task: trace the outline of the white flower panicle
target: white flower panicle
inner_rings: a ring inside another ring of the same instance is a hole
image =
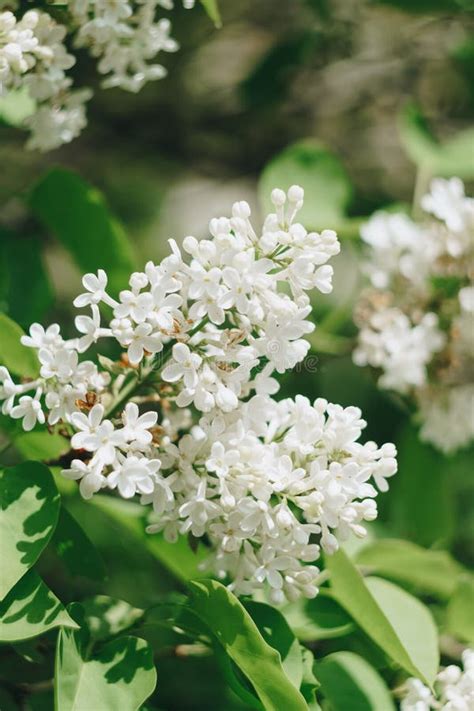
[[[158,265],[147,263],[144,272],[131,274],[129,285],[115,300],[107,291],[107,274],[101,270],[83,277],[84,292],[75,299],[75,306],[91,310],[75,319],[78,337],[64,342],[56,324],[45,330],[36,323],[22,343],[37,350],[41,374],[33,381],[16,385],[5,368],[0,371],[2,412],[22,420],[26,430],[37,422],[71,428],[72,463],[62,474],[77,481],[85,499],[103,489],[114,490],[124,498],[136,497],[152,510],[149,532],[161,531],[168,541],[184,535],[205,540],[211,549],[208,565],[240,595],[262,587],[274,602],[316,595],[319,571],[315,564],[322,548],[331,554],[348,534],[365,535],[364,523],[377,517],[375,496],[388,488],[387,479],[396,472],[395,446],[358,442],[365,424],[358,407],[343,408],[318,398],[313,404],[304,396],[278,401],[271,397],[280,389],[274,374],[293,368],[307,353],[309,345],[304,336],[312,331],[308,290],[331,291],[332,267],[326,263],[340,250],[335,232],[309,233],[294,219],[303,202],[303,190],[295,185],[288,192],[272,191],[275,212],[267,216],[260,235],[252,228],[248,203],[234,203],[231,217],[211,220],[210,239],[185,238],[182,250],[171,240],[171,253]],[[78,357],[103,338],[114,339],[126,353],[118,363],[100,357],[101,369]],[[110,311],[110,319],[102,325],[102,313]]]
[[[434,684],[435,689],[434,693],[418,679],[412,678],[407,681],[400,707],[402,711],[429,711],[433,710],[450,711],[473,711],[474,707],[474,650],[466,649],[462,655],[463,668],[456,665],[451,665],[440,670]]]
[[[99,73],[105,76],[103,87],[114,87],[137,92],[149,81],[166,76],[166,68],[154,61],[160,52],[175,52],[179,45],[170,37],[171,25],[169,18],[159,17],[159,9],[173,9],[173,0],[94,0],[69,0],[63,25],[58,23],[44,10],[29,10],[20,19],[11,11],[0,12],[0,96],[15,90],[26,90],[37,107],[24,123],[31,133],[27,148],[49,151],[69,142],[79,135],[86,124],[85,103],[93,96],[89,88],[78,90],[72,88],[72,78],[65,73],[76,63],[76,58],[65,49],[65,37],[72,33],[74,46],[87,48],[92,56],[98,60],[97,66]],[[183,0],[183,6],[193,8],[193,2]]]
[[[455,177],[449,180],[436,179],[432,182],[431,192],[422,199],[422,206],[428,214],[419,224],[402,214],[378,213],[362,228],[362,238],[369,245],[368,258],[365,268],[373,286],[362,297],[355,311],[355,320],[359,328],[358,343],[353,355],[356,365],[374,367],[379,373],[378,386],[414,399],[421,425],[420,434],[423,439],[449,453],[474,441],[474,289],[472,285],[474,257],[474,199],[465,196],[463,183]]]
[[[10,91],[22,89],[27,91],[36,104],[36,110],[25,122],[32,133],[26,147],[44,150],[50,150],[70,141],[77,136],[85,125],[85,102],[91,97],[89,90],[76,91],[71,89],[72,80],[65,72],[75,64],[75,58],[67,52],[64,42],[67,31],[65,27],[57,23],[48,13],[37,10],[29,10],[18,20],[11,11],[0,12],[0,96],[6,94]]]

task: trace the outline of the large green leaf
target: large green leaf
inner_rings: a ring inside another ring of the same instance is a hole
[[[105,568],[103,560],[99,553],[72,515],[63,506],[60,511],[59,518],[52,540],[54,547],[71,575],[87,577],[93,580],[103,580],[106,576]]]
[[[408,155],[415,163],[429,177],[440,176],[447,177],[456,176],[466,179],[472,179],[474,175],[474,162],[472,158],[472,151],[474,143],[474,128],[466,129],[443,143],[438,142],[432,135],[424,117],[416,106],[410,104],[401,113],[399,119],[399,132],[402,143]]]
[[[305,140],[288,147],[266,166],[260,178],[259,189],[260,200],[266,211],[274,212],[274,208],[270,200],[271,191],[276,187],[286,190],[293,184],[298,184],[305,189],[305,201],[304,206],[298,216],[298,220],[308,228],[317,230],[325,228],[338,229],[346,220],[345,211],[352,197],[351,184],[343,167],[337,158],[315,140]]]
[[[42,246],[40,240],[36,237],[0,230],[0,247],[6,272],[6,277],[2,286],[2,296],[6,303],[6,310],[13,320],[26,327],[33,322],[42,320],[46,311],[51,305],[53,301],[53,291],[42,259]],[[29,288],[24,288],[26,283]]]
[[[16,450],[21,454],[23,459],[28,460],[39,460],[44,461],[55,460],[70,450],[70,444],[69,439],[57,433],[53,433],[44,428],[39,429],[28,432],[24,432],[20,421],[0,414],[0,430],[6,434]]]
[[[176,543],[171,543],[165,540],[161,534],[147,534],[145,530],[146,526],[146,512],[143,507],[136,503],[115,498],[102,496],[93,498],[92,503],[113,519],[122,525],[140,541],[141,545],[145,545],[148,551],[180,581],[185,582],[193,578],[202,577],[202,573],[199,569],[199,565],[205,558],[208,553],[201,547],[193,551],[184,537],[179,538]]]
[[[5,314],[0,313],[0,363],[6,366],[10,371],[16,375],[35,378],[39,373],[39,362],[33,350],[21,344],[20,340],[24,333],[20,326]]]
[[[449,598],[455,590],[457,582],[464,569],[446,551],[434,550],[428,550],[408,541],[392,539],[374,541],[359,551],[355,559],[358,564],[369,568],[370,574],[375,574],[389,579],[401,584],[405,584],[423,593],[431,594],[443,599]]]
[[[353,621],[343,609],[339,606],[335,600],[321,593],[315,598],[309,600],[302,598],[282,609],[286,618],[296,636],[303,641],[312,641],[335,638],[346,635],[354,630],[355,626]]]
[[[397,664],[405,669],[408,673],[421,679],[431,685],[438,670],[439,662],[437,631],[430,612],[422,603],[402,589],[387,581],[376,578],[364,578],[341,548],[336,554],[326,557],[326,563],[331,575],[331,588],[336,599],[348,612],[367,635]]]
[[[208,627],[225,652],[252,684],[265,710],[270,711],[308,711],[304,697],[285,674],[279,653],[265,641],[251,617],[236,597],[217,581],[205,580],[190,583],[191,593],[191,609]]]
[[[81,270],[85,272],[96,272],[98,268],[105,269],[109,278],[109,288],[112,295],[116,295],[119,290],[126,287],[130,274],[134,268],[134,261],[131,247],[122,227],[111,214],[100,192],[85,182],[77,175],[69,171],[57,168],[50,171],[35,187],[30,198],[31,207],[37,216],[71,253]]]
[[[46,585],[34,570],[30,570],[19,581],[0,604],[0,641],[5,642],[21,641],[44,633],[53,628],[64,626],[74,628],[78,627],[75,621],[71,618],[62,604],[54,594]]]
[[[27,462],[0,471],[0,556],[2,563],[0,582],[0,599],[3,599],[16,582],[32,567],[49,541],[57,523],[60,505],[60,497],[52,475],[46,466],[38,462]]]
[[[97,641],[101,640],[105,640],[122,632],[133,626],[144,617],[145,611],[141,609],[133,607],[127,602],[104,595],[97,595],[80,602],[84,612],[84,620],[90,633],[92,639]]]
[[[130,636],[121,637],[105,644],[96,652],[90,650],[89,637],[85,628],[78,631],[62,629],[58,638],[55,669],[55,711],[137,711],[152,693],[156,685],[156,671],[154,667],[152,650],[145,640]]]
[[[252,601],[245,601],[244,606],[257,626],[262,636],[267,643],[279,652],[283,668],[287,676],[297,688],[300,688],[303,677],[303,665],[302,648],[284,617],[277,609],[266,604]]]
[[[452,478],[449,471],[450,461],[431,446],[420,441],[418,431],[409,424],[402,432],[397,442],[398,454],[398,473],[395,477],[389,502],[392,512],[391,516],[395,529],[401,538],[408,538],[421,545],[429,546],[435,543],[446,545],[452,538],[455,528],[455,504]]]
[[[469,644],[474,644],[474,581],[472,577],[467,577],[459,581],[458,585],[452,597],[449,601],[446,612],[445,628],[448,633],[461,640]]]
[[[362,657],[351,652],[337,652],[329,655],[316,664],[316,673],[321,684],[321,689],[324,697],[330,702],[331,711],[385,711],[395,711],[395,705],[384,681],[375,669]]]

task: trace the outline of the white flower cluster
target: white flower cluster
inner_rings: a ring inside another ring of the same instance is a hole
[[[378,381],[380,387],[414,398],[421,424],[420,434],[423,439],[448,452],[467,445],[474,439],[474,289],[472,285],[474,246],[474,199],[465,196],[463,184],[458,178],[447,180],[437,179],[432,182],[431,192],[422,199],[422,206],[428,215],[418,224],[405,215],[380,212],[374,215],[361,231],[362,237],[370,248],[368,261],[365,266],[373,287],[363,294],[355,312],[355,319],[359,329],[358,343],[353,355],[356,365],[375,367],[380,374]]]
[[[77,0],[68,0],[64,24],[59,24],[44,10],[29,10],[19,20],[12,11],[0,12],[0,97],[14,90],[26,90],[37,108],[25,121],[25,126],[32,132],[26,147],[47,152],[69,142],[78,136],[86,124],[85,102],[93,96],[89,88],[72,90],[72,78],[65,73],[76,63],[75,57],[67,52],[64,44],[67,33],[72,33],[75,45],[87,48],[93,57],[98,59],[98,71],[106,76],[103,87],[118,87],[137,93],[147,81],[161,78],[166,75],[165,67],[152,62],[161,51],[171,52],[178,50],[178,44],[170,36],[171,24],[169,19],[157,17],[159,7],[169,10],[173,8],[172,0]],[[183,5],[189,9],[195,4],[192,0],[183,0]]]
[[[401,711],[429,711],[433,710],[450,711],[473,711],[474,707],[474,650],[466,649],[462,656],[463,668],[451,665],[441,670],[436,677],[434,694],[420,680],[412,678],[407,681],[405,693],[400,705]]]
[[[310,344],[302,337],[312,330],[308,290],[331,291],[332,268],[326,262],[340,250],[335,232],[309,233],[294,219],[303,202],[303,190],[295,185],[287,193],[274,189],[272,196],[275,212],[267,216],[260,235],[252,228],[248,203],[234,203],[231,218],[213,219],[210,224],[211,239],[185,238],[182,252],[172,240],[172,253],[157,266],[148,262],[144,272],[131,274],[129,289],[121,292],[117,301],[107,294],[107,276],[103,271],[83,277],[85,292],[75,299],[75,306],[91,308],[91,314],[76,317],[78,338],[63,342],[56,324],[45,330],[35,324],[23,344],[37,348],[41,369],[38,380],[16,385],[5,368],[1,371],[3,412],[22,419],[27,430],[37,422],[64,423],[72,429],[73,459],[63,475],[78,481],[85,499],[104,488],[116,490],[125,499],[138,495],[142,504],[153,508],[150,532],[162,531],[169,541],[185,534],[204,541],[212,548],[209,563],[217,575],[227,580],[239,595],[264,587],[274,602],[316,595],[319,570],[312,563],[318,559],[321,547],[331,554],[347,534],[365,535],[364,522],[376,518],[375,494],[388,488],[386,480],[396,472],[395,446],[357,442],[365,424],[357,407],[342,408],[319,398],[313,405],[303,396],[278,402],[271,397],[280,388],[273,375],[294,367],[306,354]],[[126,352],[119,363],[100,359],[107,372],[99,372],[90,361],[79,361],[78,356],[103,337],[114,338]],[[99,304],[113,313],[108,326],[102,326]],[[142,415],[138,403],[147,405]]]
[[[0,96],[14,90],[24,89],[36,103],[36,111],[25,121],[32,133],[26,146],[33,149],[49,150],[70,141],[77,136],[85,125],[85,102],[91,97],[89,90],[71,91],[72,79],[65,74],[75,63],[74,57],[67,52],[64,43],[67,28],[57,23],[46,11],[28,10],[19,21],[11,11],[0,12]]]

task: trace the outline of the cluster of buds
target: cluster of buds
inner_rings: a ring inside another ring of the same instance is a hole
[[[474,707],[474,650],[466,649],[462,655],[463,668],[456,665],[451,665],[440,670],[436,677],[433,692],[418,679],[412,678],[407,681],[400,707],[402,711],[430,711],[434,710],[447,711],[471,711]]]

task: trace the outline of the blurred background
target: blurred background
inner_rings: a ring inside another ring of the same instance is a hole
[[[472,126],[474,99],[474,2],[463,0],[219,0],[223,27],[216,30],[200,6],[191,12],[178,9],[172,12],[173,34],[182,46],[178,53],[161,57],[170,74],[164,80],[150,84],[137,95],[99,88],[92,62],[82,54],[74,71],[77,84],[93,85],[97,91],[88,108],[89,126],[72,144],[45,156],[23,150],[24,133],[5,124],[0,126],[0,198],[1,206],[0,293],[1,306],[26,328],[32,315],[17,305],[28,285],[10,274],[8,290],[1,285],[12,247],[27,261],[31,244],[41,243],[41,261],[49,287],[42,291],[33,317],[45,323],[55,319],[70,329],[70,301],[79,292],[81,272],[66,249],[35,221],[22,200],[38,179],[53,165],[73,170],[103,193],[112,211],[124,225],[138,267],[165,254],[169,236],[180,242],[185,235],[205,236],[210,217],[228,214],[234,200],[249,200],[257,226],[262,216],[258,185],[263,169],[286,147],[305,138],[315,140],[337,159],[347,184],[346,215],[360,220],[381,206],[411,203],[417,176],[416,167],[400,135],[400,116],[408,104],[417,106],[415,118],[425,117],[434,136],[443,143]],[[315,318],[332,337],[315,339],[313,360],[282,379],[282,395],[322,396],[345,405],[360,405],[369,424],[365,438],[396,442],[400,452],[400,473],[394,481],[392,494],[381,498],[382,514],[379,525],[383,535],[405,537],[421,545],[450,548],[461,561],[472,565],[474,532],[472,451],[446,458],[419,443],[405,408],[391,397],[378,391],[370,374],[351,365],[352,306],[361,282],[356,220],[342,236],[342,255],[336,259],[334,295],[315,299]],[[100,588],[75,580],[73,589],[67,573],[45,558],[45,575],[64,602],[88,593],[105,592],[139,606],[148,606],[163,592],[177,587],[169,572],[115,520],[71,494],[71,509],[106,558],[109,578]],[[223,680],[209,659],[179,662],[176,680],[176,660],[163,657],[159,669],[160,708],[183,711],[207,708],[227,710],[239,707],[223,690]],[[474,160],[474,145],[465,144],[465,158]],[[322,199],[307,190],[307,202]]]

